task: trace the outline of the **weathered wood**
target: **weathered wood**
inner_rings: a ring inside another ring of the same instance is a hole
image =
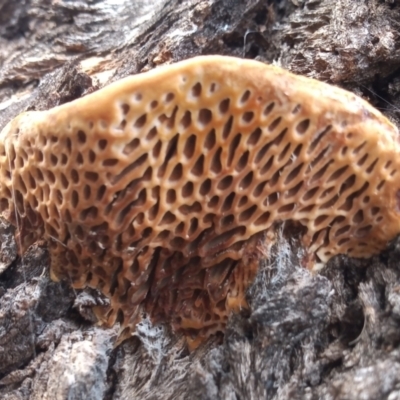
[[[94,290],[73,291],[66,282],[54,283],[48,277],[48,257],[45,243],[34,244],[22,259],[17,257],[11,227],[0,225],[0,397],[6,399],[185,399],[189,398],[210,399],[303,399],[398,398],[400,378],[400,283],[399,250],[397,242],[379,257],[364,261],[336,257],[320,275],[313,275],[302,268],[298,257],[299,245],[290,232],[278,231],[278,242],[261,262],[260,272],[248,295],[251,311],[232,316],[224,339],[214,338],[193,353],[187,351],[183,338],[174,336],[166,327],[153,327],[146,318],[138,328],[136,336],[114,349],[116,330],[96,327],[90,306],[107,302]],[[0,129],[21,111],[46,109],[82,96],[124,76],[200,54],[226,54],[275,62],[292,71],[340,85],[361,94],[395,122],[399,122],[400,5],[397,1],[309,0],[160,0],[156,1],[106,0],[90,1],[0,0]]]

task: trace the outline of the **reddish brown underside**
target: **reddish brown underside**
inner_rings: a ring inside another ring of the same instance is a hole
[[[265,233],[278,222],[294,221],[305,228],[304,243],[320,262],[312,266],[315,270],[335,254],[344,253],[357,257],[367,257],[378,252],[399,232],[398,197],[400,163],[396,128],[368,104],[350,93],[322,83],[296,76],[277,68],[253,61],[214,56],[196,58],[123,80],[81,99],[48,111],[22,114],[8,125],[0,134],[0,162],[1,172],[0,203],[4,218],[18,224],[22,250],[42,236],[49,241],[53,277],[70,279],[75,287],[95,286],[112,300],[108,311],[96,310],[107,325],[119,321],[125,329],[120,338],[131,334],[143,310],[151,314],[155,321],[170,321],[175,330],[182,330],[196,344],[212,333],[223,330],[230,311],[246,306],[245,293],[257,270],[259,255],[265,245]]]

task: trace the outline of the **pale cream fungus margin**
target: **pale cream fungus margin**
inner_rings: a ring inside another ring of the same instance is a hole
[[[3,217],[19,227],[20,253],[41,237],[48,240],[51,257],[51,274],[54,279],[67,278],[77,288],[88,286],[99,288],[111,301],[111,307],[98,313],[105,324],[122,323],[121,338],[131,335],[143,309],[156,321],[169,321],[175,329],[186,334],[193,347],[214,332],[223,331],[230,311],[245,305],[245,293],[258,268],[257,249],[267,230],[279,221],[294,221],[307,231],[303,239],[310,254],[315,255],[314,270],[338,253],[356,257],[368,257],[381,251],[400,231],[399,205],[400,169],[398,130],[383,116],[366,102],[349,92],[259,62],[220,56],[202,56],[124,79],[83,98],[44,112],[27,112],[12,120],[0,134],[0,204]]]

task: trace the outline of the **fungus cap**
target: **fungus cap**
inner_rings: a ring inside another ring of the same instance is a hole
[[[399,149],[397,129],[373,107],[353,94],[329,85],[291,74],[281,69],[254,61],[218,56],[203,56],[124,79],[83,98],[47,111],[24,113],[8,124],[0,134],[0,210],[7,219],[18,225],[22,251],[40,237],[49,240],[52,277],[70,279],[75,287],[94,286],[111,298],[111,307],[103,318],[112,324],[117,319],[130,331],[137,321],[139,310],[143,307],[157,320],[171,320],[174,327],[187,333],[205,335],[223,328],[230,309],[244,305],[244,294],[257,269],[257,241],[262,240],[264,232],[280,221],[294,221],[305,227],[304,244],[322,263],[341,253],[356,257],[368,257],[379,252],[399,231]]]

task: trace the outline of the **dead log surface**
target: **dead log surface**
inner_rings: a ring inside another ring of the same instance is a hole
[[[260,264],[260,272],[248,296],[252,311],[232,316],[223,343],[215,338],[191,354],[186,351],[184,340],[171,334],[166,327],[153,327],[145,318],[134,337],[114,349],[115,329],[104,330],[95,325],[90,307],[107,301],[94,290],[73,291],[66,282],[56,284],[49,279],[46,244],[37,242],[22,259],[17,257],[12,227],[0,224],[0,398],[5,399],[259,399],[375,399],[400,399],[400,251],[396,241],[380,256],[364,261],[336,257],[320,275],[312,275],[301,267],[297,256],[298,242],[285,231],[279,231],[277,244]],[[0,129],[21,111],[46,109],[80,97],[124,76],[200,54],[226,54],[275,62],[292,71],[336,84],[363,96],[399,125],[400,89],[400,4],[397,0],[341,1],[319,0],[160,0],[156,1],[70,0],[0,0]]]

